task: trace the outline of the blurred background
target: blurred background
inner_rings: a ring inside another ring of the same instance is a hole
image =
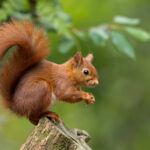
[[[51,42],[50,43],[51,53],[48,59],[57,63],[62,63],[74,55],[80,49],[85,57],[91,51],[94,55],[94,64],[98,71],[100,84],[96,88],[90,89],[84,89],[95,95],[96,101],[93,105],[87,105],[82,102],[75,104],[68,104],[66,103],[56,104],[53,110],[57,112],[70,129],[75,128],[83,129],[89,132],[92,138],[88,144],[95,150],[146,150],[150,149],[150,63],[150,50],[149,33],[145,31],[150,31],[150,0],[102,0],[62,0],[58,1],[54,0],[45,0],[41,1],[27,0],[0,0],[0,22],[7,21],[12,17],[20,19],[26,18],[32,20],[38,26],[43,26]],[[6,109],[0,104],[0,150],[16,150],[20,148],[34,128],[34,126],[25,118],[19,118]],[[125,17],[118,17],[120,16],[127,16]]]

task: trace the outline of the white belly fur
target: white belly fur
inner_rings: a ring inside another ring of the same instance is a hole
[[[60,102],[54,93],[52,93],[52,96],[50,106],[49,105],[48,110],[51,110],[52,108],[55,104]]]

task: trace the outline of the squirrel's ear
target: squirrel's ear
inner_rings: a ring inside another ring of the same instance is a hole
[[[89,54],[86,56],[86,60],[90,61],[92,63],[94,56],[93,58],[93,54]]]
[[[81,52],[77,52],[74,57],[74,59],[77,67],[78,66],[79,66],[83,64],[83,60],[82,53]]]

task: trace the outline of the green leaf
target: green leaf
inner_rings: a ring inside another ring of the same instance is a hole
[[[99,28],[92,28],[89,32],[89,36],[91,40],[92,40],[95,45],[100,46],[105,46],[106,42],[106,40],[107,38],[102,35],[102,33],[97,29]]]
[[[121,24],[134,25],[138,25],[140,22],[141,21],[137,18],[130,18],[123,16],[115,16],[113,20],[115,22]]]
[[[85,40],[86,39],[86,35],[85,32],[79,31],[79,30],[75,32],[75,35],[82,40]]]
[[[11,5],[7,2],[7,1],[3,3],[3,7],[8,14],[11,14],[13,11],[13,9]]]
[[[96,33],[99,34],[103,39],[108,40],[109,39],[109,35],[107,31],[108,27],[108,25],[106,24],[99,26],[95,28],[92,29],[96,31],[94,32],[98,32]]]
[[[74,38],[70,37],[71,38],[66,37],[68,38],[64,37],[60,40],[59,47],[59,51],[63,53],[67,53],[70,49],[71,51],[71,47],[72,49],[75,44]]]
[[[13,0],[8,0],[8,2],[11,6],[13,9],[17,10],[18,8],[17,1],[15,0],[11,1]]]
[[[4,11],[6,10],[0,9],[0,21],[6,20],[6,19],[8,16],[6,12]]]
[[[31,18],[31,14],[29,13],[24,14],[16,11],[17,12],[11,13],[13,14],[9,15],[13,17],[21,20],[21,19],[25,19],[30,20]]]
[[[150,33],[149,33],[144,30],[140,28],[126,27],[125,29],[129,34],[142,41],[146,41],[150,40]]]
[[[126,38],[125,37],[124,35],[118,32],[114,31],[110,31],[110,34],[112,38],[112,41],[115,46],[119,51],[124,53],[130,57],[134,59],[135,57],[135,53],[133,48]]]

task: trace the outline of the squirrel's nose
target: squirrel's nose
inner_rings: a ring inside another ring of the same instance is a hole
[[[99,81],[97,79],[92,81],[92,86],[95,86],[99,84]]]

